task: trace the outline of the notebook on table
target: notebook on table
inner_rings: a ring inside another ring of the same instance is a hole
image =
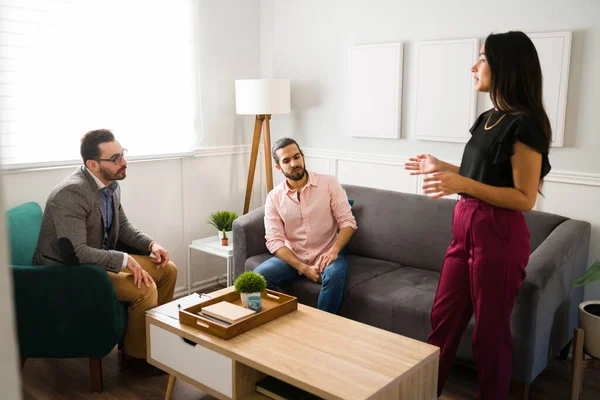
[[[244,307],[233,304],[226,301],[222,301],[202,308],[201,312],[207,315],[221,320],[232,324],[237,322],[251,315],[255,314],[255,311],[248,309]]]

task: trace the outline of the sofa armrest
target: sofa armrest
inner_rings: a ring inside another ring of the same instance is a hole
[[[531,382],[547,365],[548,358],[556,355],[568,343],[577,324],[578,306],[583,299],[583,287],[572,287],[573,280],[587,269],[591,225],[587,221],[567,220],[558,226],[554,230],[531,255],[526,271],[527,275],[519,293],[511,319],[514,340],[513,347],[513,354],[517,362],[513,362],[513,376],[525,377],[525,382]]]
[[[73,266],[30,266],[12,265],[18,334],[21,357],[102,357],[109,353],[122,336],[126,319],[123,313],[124,306],[118,302],[114,287],[106,271],[97,265],[84,264]]]
[[[248,258],[252,256],[268,252],[266,245],[264,219],[264,206],[252,211],[236,219],[233,224],[233,268],[234,278],[238,276],[245,271],[245,263]]]

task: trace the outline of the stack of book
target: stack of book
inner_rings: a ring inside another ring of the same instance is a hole
[[[260,393],[274,400],[318,400],[320,398],[308,392],[282,381],[270,376],[268,376],[256,383],[256,392]]]
[[[234,304],[226,301],[222,301],[217,303],[204,307],[197,314],[203,318],[207,319],[225,326],[231,325],[244,319],[251,315],[255,314],[255,311]]]

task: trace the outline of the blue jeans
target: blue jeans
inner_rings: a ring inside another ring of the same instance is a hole
[[[348,269],[348,264],[343,255],[339,254],[337,259],[326,268],[321,275],[322,281],[321,291],[318,300],[317,309],[336,314],[342,301],[344,285]],[[303,277],[297,270],[293,268],[277,257],[273,256],[259,265],[254,271],[264,276],[267,282],[267,287],[273,290],[280,291],[279,286],[284,283]]]

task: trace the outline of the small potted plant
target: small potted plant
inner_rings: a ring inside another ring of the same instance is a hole
[[[248,271],[243,273],[235,280],[234,285],[235,291],[239,293],[244,307],[255,311],[260,312],[262,308],[262,299],[261,294],[266,288],[267,283],[265,279],[262,275],[252,271]]]
[[[216,228],[219,239],[223,239],[226,235],[231,240],[233,240],[232,230],[232,226],[233,222],[238,216],[236,212],[226,211],[218,211],[211,214],[207,220],[207,223],[211,224]]]
[[[580,303],[579,308],[579,327],[585,330],[584,341],[584,347],[587,353],[596,358],[600,358],[600,300],[593,300]],[[573,282],[573,286],[580,286],[600,280],[600,260],[597,260],[587,271]]]
[[[225,229],[223,229],[222,232],[223,234],[221,240],[222,246],[228,246],[228,240]]]

